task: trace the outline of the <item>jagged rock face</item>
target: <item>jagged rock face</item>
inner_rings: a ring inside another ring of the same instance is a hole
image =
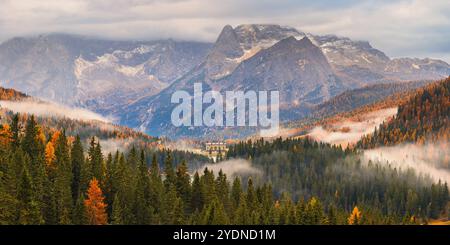
[[[244,62],[229,76],[217,82],[224,85],[223,90],[235,90],[240,89],[245,91],[250,90],[258,91],[267,90],[275,90],[280,91],[280,100],[281,105],[287,108],[306,102],[309,103],[318,103],[330,98],[337,92],[345,89],[334,74],[332,68],[323,54],[320,49],[316,46],[306,37],[300,40],[293,37],[289,37],[280,41],[273,46],[260,52]]]
[[[218,38],[213,48],[207,57],[205,66],[209,78],[214,79],[218,78],[222,76],[227,75],[235,68],[236,64],[234,60],[242,56],[244,53],[240,45],[238,38],[236,34],[231,26],[227,25],[223,29]]]
[[[232,73],[237,66],[242,62],[250,58],[261,50],[271,47],[277,42],[288,37],[296,37],[300,39],[305,36],[303,33],[288,27],[282,27],[278,25],[240,25],[233,29],[232,27],[228,25],[224,27],[213,48],[207,58],[205,67],[207,79],[216,80],[228,75]]]
[[[348,88],[334,73],[332,68],[320,48],[314,45],[308,37],[298,40],[292,36],[282,40],[267,48],[261,50],[254,55],[238,63],[231,74],[218,79],[211,79],[208,75],[209,67],[205,65],[198,67],[182,78],[177,81],[157,95],[139,100],[122,111],[126,116],[122,118],[122,123],[145,130],[151,133],[164,132],[172,137],[195,134],[205,135],[209,128],[197,128],[187,129],[176,128],[171,125],[170,116],[175,105],[170,103],[171,95],[178,90],[184,90],[193,93],[193,83],[202,82],[204,90],[233,91],[239,90],[244,91],[252,90],[257,91],[271,91],[275,90],[280,92],[280,104],[284,120],[293,118],[305,112],[309,106],[322,102],[327,99]]]
[[[426,58],[425,59],[411,58],[397,58],[389,61],[386,66],[384,70],[387,76],[391,77],[393,79],[407,80],[432,79],[438,79],[442,78],[443,74],[449,74],[450,70],[449,65],[445,62],[438,60]]]
[[[382,70],[386,64],[390,59],[381,51],[373,48],[367,41],[353,41],[348,38],[331,35],[319,36],[311,35],[311,38],[315,41],[317,46],[321,48],[331,64],[337,67],[347,67],[356,65],[363,68],[367,68],[373,70]]]
[[[279,41],[285,39],[289,37],[294,37],[297,39],[302,39],[305,35],[304,33],[290,27],[283,27],[279,25],[266,25],[250,24],[248,25],[239,25],[234,29],[244,50],[248,50],[253,48],[256,46],[262,46],[263,48],[267,48]]]
[[[206,43],[186,42],[177,42],[170,40],[147,42],[98,40],[79,36],[60,34],[52,34],[29,38],[14,38],[0,45],[0,85],[19,89],[32,95],[66,104],[86,106],[91,109],[109,114],[111,110],[118,106],[129,103],[139,97],[153,95],[190,70],[204,59],[211,45]]]
[[[353,41],[348,38],[331,35],[319,36],[311,35],[311,38],[318,47],[320,47],[337,74],[347,81],[350,82],[361,85],[371,84],[381,80],[384,78],[383,71],[387,63],[390,59],[381,51],[373,48],[368,42],[362,41]]]
[[[204,90],[212,89],[221,91],[236,90],[276,90],[280,91],[281,113],[281,120],[288,120],[304,117],[317,105],[346,90],[376,83],[391,81],[397,76],[404,73],[405,67],[400,68],[398,73],[386,70],[393,61],[382,52],[372,47],[368,42],[356,41],[331,35],[323,36],[317,36],[303,33],[292,28],[275,25],[240,25],[235,28],[225,26],[204,62],[155,96],[141,98],[123,109],[122,123],[148,132],[152,134],[163,134],[175,137],[198,135],[205,135],[211,130],[207,128],[174,128],[170,123],[170,113],[175,105],[170,104],[170,96],[177,90],[185,90],[192,94],[194,82],[202,82]],[[434,68],[437,72],[428,75],[444,77],[449,73],[447,64],[440,68]]]

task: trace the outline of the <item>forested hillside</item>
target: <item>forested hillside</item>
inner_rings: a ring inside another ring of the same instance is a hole
[[[47,115],[42,115],[40,116],[35,116],[36,122],[40,125],[39,128],[43,133],[48,135],[57,134],[64,130],[68,136],[79,135],[83,144],[87,143],[89,139],[93,136],[101,140],[113,140],[119,145],[129,145],[133,144],[139,147],[152,147],[156,146],[157,138],[148,135],[130,128],[106,122],[95,120],[88,120],[74,119],[57,115],[58,116]],[[5,89],[0,87],[0,100],[11,101],[26,101],[30,100],[38,102],[37,105],[45,105],[45,102],[42,102],[37,99],[28,96],[14,89]],[[26,113],[16,114],[8,108],[0,107],[0,124],[10,124],[16,116],[20,124],[25,124],[28,119],[31,115]],[[68,140],[73,140],[70,136]]]
[[[333,128],[335,124],[344,124],[350,122],[368,122],[366,116],[372,114],[382,113],[382,110],[395,108],[404,103],[411,97],[415,95],[422,87],[430,82],[420,81],[418,82],[396,83],[382,84],[378,84],[358,89],[347,91],[339,95],[328,101],[316,106],[313,115],[304,119],[297,121],[288,122],[284,124],[285,131],[291,136],[299,136],[308,134],[314,127],[322,127],[326,129]],[[343,126],[343,131],[350,127]]]
[[[414,142],[423,143],[429,140],[430,142],[444,141],[448,142],[450,139],[450,77],[446,79],[428,86],[420,90],[411,98],[399,106],[397,115],[391,120],[384,123],[373,133],[362,138],[358,146],[365,148],[370,148],[380,146],[394,145],[405,142]]]
[[[291,193],[295,201],[317,197],[321,200],[324,207],[350,212],[356,205],[365,211],[365,222],[377,224],[388,223],[400,223],[414,216],[424,221],[429,217],[435,218],[446,211],[448,196],[448,188],[446,183],[432,184],[431,179],[418,176],[411,170],[402,170],[372,162],[365,164],[361,162],[359,153],[351,150],[344,151],[339,147],[331,146],[327,144],[319,143],[306,139],[291,139],[283,140],[279,139],[269,142],[261,140],[254,142],[242,142],[230,148],[228,158],[240,157],[250,159],[254,165],[260,167],[264,173],[259,180],[264,183],[271,183],[275,192],[280,195],[284,192]]]
[[[338,148],[305,140],[277,140],[271,143],[262,141],[238,144],[230,150],[228,157],[241,157],[252,159],[253,163],[264,170],[264,177],[228,180],[224,172],[214,173],[206,169],[201,174],[189,172],[187,163],[181,159],[176,163],[170,151],[160,151],[150,154],[132,148],[130,152],[103,155],[100,144],[93,139],[88,150],[84,150],[79,137],[75,137],[74,142],[69,141],[64,131],[51,137],[41,132],[33,117],[29,117],[22,134],[17,120],[1,127],[0,142],[0,224],[323,224],[422,223],[445,212],[448,196],[447,184],[431,184],[429,180],[419,178],[410,172],[403,173],[393,169],[372,165],[367,169],[356,161],[347,161],[342,158],[354,156],[352,151],[345,152]],[[146,162],[148,158],[152,159],[149,168]],[[372,178],[362,178],[363,172]]]
[[[418,88],[426,85],[429,82],[423,81],[417,82],[395,83],[377,84],[347,91],[317,106],[314,110],[313,117],[322,118],[344,112],[348,112],[361,107],[388,99],[392,95],[398,99],[408,94]]]
[[[19,92],[13,89],[7,89],[0,87],[0,100],[18,100],[29,97],[26,94]]]

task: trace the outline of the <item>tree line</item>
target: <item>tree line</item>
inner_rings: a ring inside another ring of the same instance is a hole
[[[0,224],[174,224],[331,224],[339,222],[346,223],[352,214],[342,213],[335,211],[326,212],[319,199],[314,197],[294,203],[288,194],[284,195],[277,200],[270,184],[255,186],[251,177],[243,184],[238,176],[231,183],[222,171],[216,174],[206,168],[202,173],[190,174],[186,163],[183,159],[175,168],[171,150],[152,154],[150,167],[147,165],[146,154],[133,148],[126,154],[118,152],[104,156],[99,142],[93,137],[86,152],[78,135],[71,142],[64,131],[50,135],[45,135],[33,116],[29,117],[23,130],[17,114],[10,124],[0,126]],[[355,214],[350,223],[357,224],[360,216]],[[158,161],[163,154],[163,165]]]
[[[374,133],[364,136],[357,144],[358,147],[365,148],[372,148],[380,146],[387,146],[407,142],[416,142],[422,144],[428,141],[434,142],[443,141],[449,142],[450,138],[450,77],[427,86],[419,91],[411,98],[403,104],[399,106],[397,115],[392,120],[385,122],[378,127]]]
[[[379,167],[372,179],[365,184],[364,178],[348,177],[351,171],[364,168],[356,161],[338,160],[348,158],[355,153],[305,139],[244,142],[231,147],[226,158],[247,158],[264,171],[263,176],[252,176],[246,179],[239,177],[229,180],[222,171],[216,173],[206,168],[201,173],[189,171],[189,166],[183,156],[167,150],[150,153],[133,147],[129,152],[117,152],[104,155],[99,141],[92,137],[86,151],[79,136],[69,139],[64,131],[46,135],[32,115],[23,126],[16,115],[10,123],[0,127],[0,224],[324,224],[419,223],[434,215],[440,215],[444,212],[448,198],[447,183],[430,184],[412,174],[408,175]],[[363,172],[355,171],[355,176]]]
[[[448,184],[441,181],[435,183],[428,177],[419,174],[410,169],[401,170],[392,166],[370,161],[365,161],[358,149],[348,149],[344,150],[339,146],[316,142],[308,138],[294,139],[283,139],[279,138],[271,141],[262,140],[241,142],[230,147],[226,159],[240,158],[247,159],[252,162],[252,165],[262,170],[263,174],[255,178],[255,183],[271,183],[276,197],[288,192],[294,201],[319,198],[326,210],[335,209],[348,214],[357,206],[365,212],[365,223],[380,224],[399,224],[412,218],[421,223],[426,223],[429,219],[448,215]]]

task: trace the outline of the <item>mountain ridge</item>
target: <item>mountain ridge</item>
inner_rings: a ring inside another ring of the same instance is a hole
[[[112,114],[119,117],[119,123],[154,134],[159,135],[163,127],[166,131],[178,132],[181,130],[170,127],[170,94],[177,90],[192,91],[191,86],[196,82],[202,82],[205,90],[213,89],[218,91],[244,89],[263,90],[280,90],[282,102],[281,120],[295,120],[307,116],[315,106],[345,91],[373,84],[414,80],[433,80],[443,78],[450,74],[450,66],[445,62],[433,59],[391,58],[365,41],[354,41],[348,38],[331,35],[320,36],[302,32],[290,27],[268,24],[247,24],[234,27],[229,25],[225,26],[214,44],[167,40],[161,41],[117,41],[95,40],[87,46],[86,42],[91,39],[82,37],[65,39],[64,35],[51,35],[44,37],[35,46],[29,44],[33,39],[14,39],[0,45],[0,81],[7,81],[0,84],[7,87],[18,88],[32,95],[88,108],[104,115]],[[8,58],[21,50],[26,54],[25,58],[20,56]],[[5,44],[17,42],[14,49],[5,49]],[[46,49],[45,40],[55,44]],[[18,67],[25,67],[25,71],[20,71]]]

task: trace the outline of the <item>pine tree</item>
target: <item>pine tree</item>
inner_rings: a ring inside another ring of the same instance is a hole
[[[35,162],[35,158],[36,158],[38,154],[37,133],[37,125],[33,115],[32,115],[27,121],[25,129],[25,134],[22,140],[21,145],[22,143],[22,148],[28,155],[32,161],[32,164],[36,163]]]
[[[180,196],[184,204],[185,211],[189,211],[190,206],[191,194],[190,176],[188,172],[187,166],[185,161],[183,160],[179,166],[177,167],[176,176],[176,187],[178,195],[179,196]]]
[[[166,191],[168,191],[168,188],[172,185],[174,185],[175,187],[176,182],[174,169],[173,166],[173,162],[172,157],[170,152],[167,152],[167,153],[164,166],[164,171],[165,175],[164,184],[166,188]]]
[[[20,182],[18,195],[19,207],[19,215],[18,220],[19,224],[27,225],[32,224],[41,224],[44,222],[40,208],[39,204],[36,200],[32,190],[33,188],[33,184],[30,176],[27,169],[23,168],[22,177]]]
[[[170,184],[167,193],[162,197],[164,198],[161,209],[161,219],[163,224],[174,224],[178,217],[177,210],[177,206],[180,205],[180,201],[181,199],[177,197],[176,188],[174,185]]]
[[[72,179],[72,183],[71,188],[73,200],[76,201],[80,195],[81,170],[84,164],[84,160],[83,147],[79,135],[77,135],[74,142],[73,143],[71,151],[71,157]]]
[[[66,137],[64,132],[60,134],[56,143],[55,151],[56,165],[56,174],[54,182],[54,186],[56,205],[56,212],[57,222],[60,224],[70,224],[71,220],[73,203],[71,190],[72,172],[69,151]]]
[[[323,207],[320,201],[316,197],[312,197],[309,201],[305,208],[306,218],[306,224],[316,225],[323,224],[325,220],[325,217],[323,211]]]
[[[181,225],[186,224],[185,211],[184,213],[185,207],[184,209],[184,204],[181,198],[177,198],[176,203],[174,207],[174,220],[171,224],[177,225]]]
[[[4,189],[4,185],[2,180],[3,174],[4,173],[0,172],[0,225],[10,225],[15,224],[16,217],[16,209],[18,201],[11,195],[6,191]]]
[[[84,202],[87,220],[88,224],[93,225],[100,225],[107,224],[106,204],[104,202],[104,197],[98,183],[97,179],[93,178],[90,182],[89,187],[87,194],[87,198]]]
[[[150,177],[148,173],[148,170],[145,159],[144,151],[141,151],[141,156],[138,165],[138,172],[136,190],[136,203],[135,210],[136,214],[137,224],[151,224],[152,220],[152,214],[153,210],[151,208],[151,199],[150,201],[151,196],[150,192],[151,190],[150,181]]]
[[[11,142],[12,149],[16,149],[19,147],[20,143],[19,135],[20,135],[21,128],[19,122],[19,114],[17,113],[13,116],[10,127],[12,135]]]
[[[162,196],[164,192],[164,186],[162,181],[158,163],[156,158],[156,154],[153,154],[150,172],[150,203],[154,212],[153,219],[152,223],[157,224],[160,222],[160,218],[157,215],[161,213],[162,205]]]
[[[240,178],[236,176],[233,182],[231,194],[231,199],[233,207],[233,209],[236,209],[238,207],[242,191],[242,187],[241,185]]]
[[[248,203],[246,197],[244,193],[242,192],[240,195],[239,203],[234,215],[234,223],[238,225],[247,225],[251,223],[251,221],[247,204]]]
[[[200,178],[198,172],[195,172],[193,179],[192,186],[191,205],[191,210],[196,211],[202,211],[204,202],[202,192],[202,186],[200,180]]]
[[[111,219],[111,223],[115,225],[118,225],[123,224],[123,217],[122,210],[121,206],[122,206],[118,195],[116,193],[113,203],[112,214]]]
[[[257,203],[257,199],[255,190],[253,184],[252,178],[250,178],[248,179],[247,190],[246,198],[247,200],[247,205],[249,209],[250,210],[254,210],[256,207]]]
[[[216,186],[214,174],[212,170],[210,172],[207,167],[204,170],[204,174],[200,177],[202,195],[203,203],[203,205],[210,203],[216,198],[217,198],[216,191]]]
[[[136,180],[133,176],[132,169],[127,163],[123,154],[120,154],[118,163],[114,177],[113,185],[120,200],[121,210],[122,216],[121,220],[122,224],[136,224],[135,204],[136,196]]]
[[[96,178],[99,182],[101,185],[103,182],[103,173],[104,175],[103,168],[103,158],[100,143],[95,141],[95,137],[92,137],[90,143],[90,147],[88,151],[89,162],[91,167],[91,172],[94,178]]]
[[[337,210],[335,206],[331,204],[330,204],[328,208],[327,223],[330,225],[337,225]]]
[[[220,170],[218,176],[216,180],[216,189],[217,195],[219,199],[219,202],[222,203],[225,210],[228,214],[232,214],[232,208],[230,198],[230,190],[229,183],[228,183],[226,175],[224,174],[222,170]]]
[[[74,206],[72,221],[73,219],[73,224],[78,225],[83,225],[88,223],[87,216],[86,218],[86,213],[85,204],[84,206],[85,201],[84,194],[80,193],[78,198],[76,199],[75,208]]]
[[[109,153],[106,160],[105,178],[105,182],[103,190],[104,190],[105,200],[107,204],[107,211],[108,217],[111,217],[114,198],[117,192],[114,185],[115,176],[114,175],[117,162],[118,161],[118,153],[116,153],[116,155],[115,159],[117,159],[117,160],[113,160],[113,157],[111,153]]]
[[[202,216],[203,216],[202,223],[202,224],[207,225],[223,225],[228,224],[228,218],[226,214],[223,205],[217,200],[215,200],[208,204],[208,205],[204,210]]]

